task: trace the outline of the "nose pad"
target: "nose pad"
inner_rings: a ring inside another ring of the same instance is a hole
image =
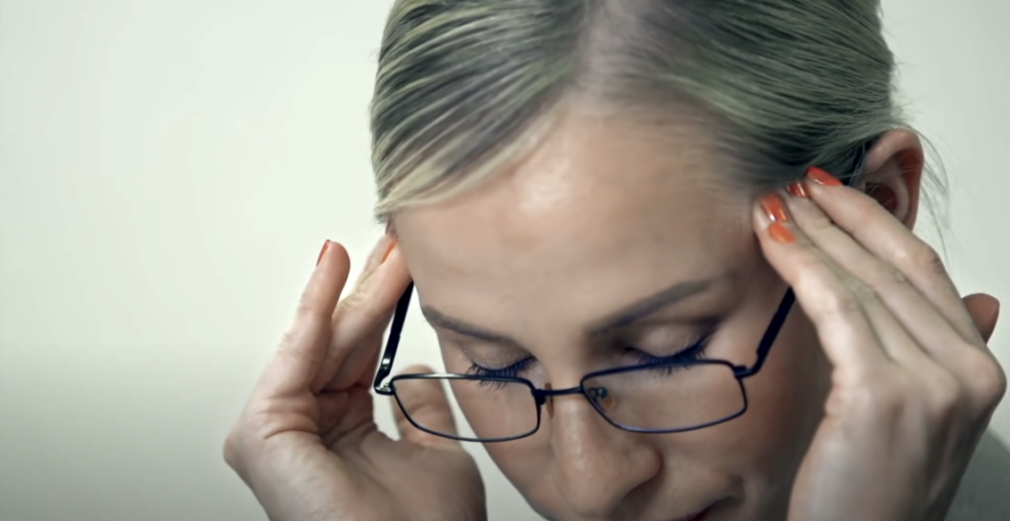
[[[617,512],[629,493],[655,477],[662,468],[662,458],[655,448],[643,442],[642,435],[621,430],[608,423],[581,394],[551,398],[561,400],[556,405],[548,401],[551,421],[551,443],[554,456],[554,485],[570,508],[581,517],[591,519],[608,518]],[[604,410],[616,406],[617,399],[606,387],[588,389],[586,394]]]
[[[595,387],[590,387],[586,389],[586,393],[589,399],[605,412],[611,412],[615,410],[618,404],[616,394],[611,392],[607,388],[600,386]],[[547,396],[545,406],[548,417],[553,417],[554,413],[554,396]],[[543,388],[548,391],[553,389],[552,384],[548,383]]]
[[[610,392],[606,387],[591,387],[586,390],[590,400],[603,410],[609,413],[614,411],[618,405],[615,393]]]

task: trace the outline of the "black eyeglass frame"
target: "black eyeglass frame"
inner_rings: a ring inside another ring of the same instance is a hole
[[[500,382],[525,385],[530,389],[537,407],[537,421],[535,427],[526,434],[503,438],[487,439],[452,436],[430,430],[416,423],[396,396],[397,403],[410,423],[422,431],[438,436],[463,441],[486,443],[510,441],[530,436],[539,430],[542,416],[542,408],[549,397],[577,394],[584,395],[597,412],[609,423],[617,428],[632,432],[662,434],[698,430],[729,421],[745,414],[750,405],[743,380],[759,372],[795,302],[795,295],[792,288],[788,288],[760,341],[757,348],[757,359],[752,366],[737,365],[725,360],[702,360],[639,365],[622,367],[590,373],[582,378],[579,386],[566,389],[538,389],[528,380],[516,377],[500,377],[447,373],[410,374],[393,377],[386,385],[381,382],[390,375],[413,290],[413,283],[410,283],[398,301],[388,339],[372,388],[378,394],[395,397],[394,382],[403,379],[451,379]],[[673,429],[643,429],[618,424],[609,417],[589,394],[585,386],[587,380],[619,373],[667,367],[684,367],[720,364],[732,370],[742,393],[743,405],[739,412],[718,420],[689,427]],[[840,179],[845,186],[854,186],[862,172],[866,155],[881,136],[877,135],[862,142],[849,170],[851,174]]]
[[[563,389],[539,389],[531,381],[517,377],[497,377],[452,373],[407,374],[395,376],[386,385],[382,383],[391,373],[405,319],[413,291],[413,283],[410,283],[398,301],[384,352],[373,385],[373,390],[380,395],[393,396],[409,422],[422,431],[438,436],[461,441],[485,443],[505,442],[528,437],[537,432],[541,424],[543,406],[550,397],[582,394],[605,420],[616,428],[631,432],[655,434],[668,434],[702,429],[730,421],[746,413],[749,403],[743,380],[757,374],[760,370],[795,302],[795,296],[791,287],[787,290],[756,348],[757,358],[752,366],[739,365],[723,360],[712,359],[627,366],[598,371],[583,376],[579,386]],[[732,371],[741,391],[743,405],[737,413],[703,424],[673,429],[646,429],[619,424],[610,418],[590,395],[585,383],[589,380],[619,373],[670,367],[712,366],[723,366]],[[523,385],[530,389],[537,409],[537,422],[529,432],[515,436],[499,438],[475,438],[449,435],[431,430],[415,422],[396,395],[394,385],[396,381],[410,379],[469,380]]]

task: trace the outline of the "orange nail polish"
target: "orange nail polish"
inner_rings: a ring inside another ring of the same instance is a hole
[[[332,243],[330,240],[326,240],[317,258],[316,266],[318,266],[326,254]]]
[[[395,249],[399,242],[394,238],[390,243],[380,262],[380,264],[386,261],[391,252]]]
[[[787,243],[795,242],[795,237],[789,229],[779,222],[773,222],[768,228],[769,235],[778,242]]]
[[[842,186],[842,183],[836,178],[824,170],[818,167],[810,167],[807,172],[807,176],[809,177],[819,184],[827,186]]]
[[[771,220],[779,222],[787,222],[790,220],[783,201],[781,197],[775,193],[770,193],[761,197],[761,205],[763,209],[768,215]]]
[[[787,187],[787,191],[792,195],[796,197],[803,198],[810,198],[806,190],[802,181],[795,181],[797,182],[790,183]]]

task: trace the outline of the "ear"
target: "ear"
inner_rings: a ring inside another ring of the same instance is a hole
[[[922,144],[917,134],[908,129],[894,129],[886,133],[879,139],[868,153],[864,166],[864,173],[856,188],[863,191],[875,199],[910,229],[915,225],[920,199],[921,182],[924,165],[924,154]]]

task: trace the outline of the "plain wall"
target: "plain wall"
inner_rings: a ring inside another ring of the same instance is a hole
[[[358,265],[382,230],[373,223],[367,111],[379,43],[390,0],[289,1],[0,0],[0,519],[7,521],[63,520],[149,521],[266,519],[250,493],[223,463],[220,445],[287,323],[324,238],[344,242]],[[946,247],[953,276],[964,293],[986,291],[1009,303],[1010,180],[1004,158],[1010,146],[1010,30],[1010,0],[885,0],[887,33],[901,62],[901,84],[912,121],[933,141],[945,162],[951,185]],[[477,446],[472,446],[485,474],[492,520],[518,521],[536,518]],[[440,364],[434,337],[413,313],[398,365],[421,361]],[[1010,367],[1009,316],[991,341],[1005,367]],[[1010,405],[1004,403],[992,424],[1004,439],[1010,438]],[[389,404],[381,400],[377,413],[382,428],[392,433]]]

